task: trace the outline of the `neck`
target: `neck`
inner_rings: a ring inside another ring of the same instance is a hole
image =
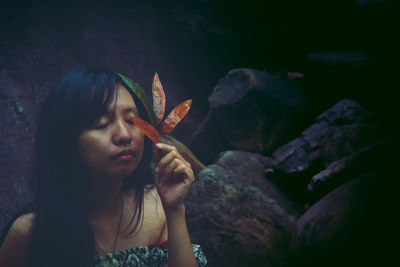
[[[102,183],[92,178],[93,183],[89,184],[88,199],[89,216],[93,219],[96,218],[111,218],[116,215],[120,213],[122,198],[124,197],[124,193],[122,187],[122,181],[115,183]]]

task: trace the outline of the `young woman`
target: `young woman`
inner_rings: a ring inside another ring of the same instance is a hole
[[[184,199],[195,178],[190,165],[173,146],[159,143],[152,149],[150,141],[139,131],[132,121],[131,116],[147,116],[143,105],[114,72],[89,68],[78,68],[66,74],[46,99],[40,115],[35,141],[35,161],[32,184],[35,195],[32,211],[19,216],[12,224],[0,250],[0,266],[198,266],[205,266],[207,262],[200,247],[191,243],[186,224]],[[154,174],[150,168],[150,162],[154,154]]]

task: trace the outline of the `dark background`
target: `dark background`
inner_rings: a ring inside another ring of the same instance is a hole
[[[377,114],[386,129],[388,135],[396,136],[396,87],[397,81],[398,43],[395,39],[398,35],[398,10],[395,1],[385,0],[357,0],[297,1],[293,0],[271,1],[176,0],[164,1],[114,1],[108,0],[86,1],[0,0],[0,229],[31,196],[27,185],[30,169],[33,135],[38,110],[46,94],[63,73],[78,65],[105,65],[128,75],[149,92],[153,74],[158,71],[167,96],[167,113],[174,106],[188,98],[193,98],[193,106],[188,116],[176,129],[176,136],[185,141],[203,120],[208,110],[208,98],[217,82],[232,68],[251,68],[262,70],[285,77],[288,72],[298,72],[305,75],[300,81],[304,86],[304,92],[316,114],[344,98],[352,98],[369,110]],[[336,68],[335,62],[312,65],[307,54],[332,51],[348,55],[362,55],[360,61]],[[334,66],[325,69],[326,64]]]

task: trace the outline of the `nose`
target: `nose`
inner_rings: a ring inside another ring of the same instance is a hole
[[[130,130],[128,125],[123,121],[122,120],[117,122],[112,139],[113,143],[116,145],[127,145],[131,143],[132,141],[132,134]]]

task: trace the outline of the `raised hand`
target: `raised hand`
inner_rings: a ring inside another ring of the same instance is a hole
[[[177,149],[173,146],[161,143],[157,143],[155,153],[155,162],[156,166],[155,171],[155,181],[157,189],[162,201],[165,212],[167,212],[181,209],[184,205],[184,200],[191,185],[194,181],[194,175],[190,163],[185,160],[179,153]]]

